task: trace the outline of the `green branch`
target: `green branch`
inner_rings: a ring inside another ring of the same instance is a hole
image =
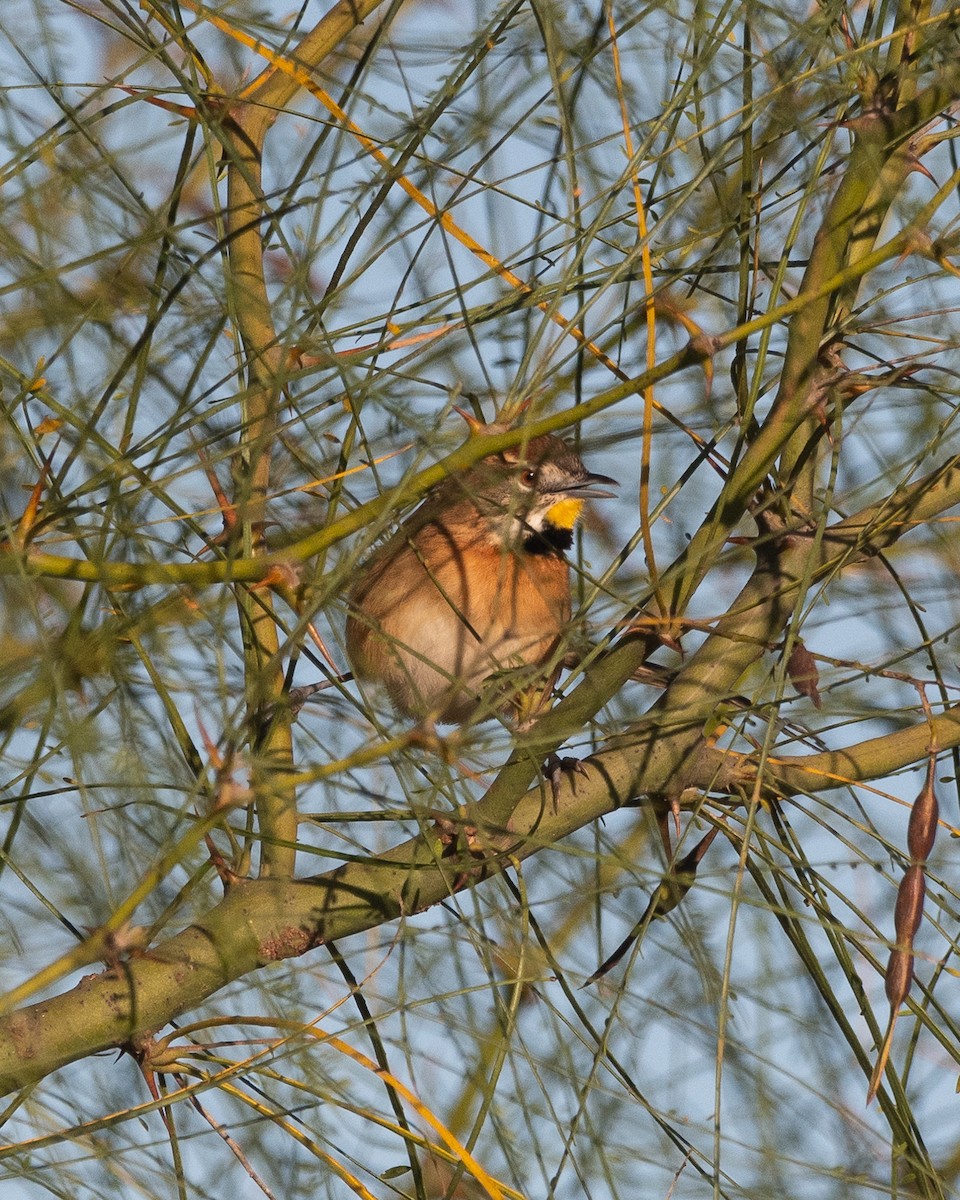
[[[640,721],[618,745],[586,760],[588,776],[563,785],[557,813],[539,787],[503,808],[504,785],[499,778],[484,800],[459,815],[474,825],[480,854],[451,854],[440,831],[432,831],[404,842],[381,856],[349,862],[323,877],[305,880],[260,880],[239,884],[204,918],[151,951],[84,981],[69,992],[0,1019],[0,1092],[25,1086],[60,1066],[161,1027],[232,981],[269,962],[300,955],[320,945],[423,910],[447,898],[457,885],[475,886],[493,872],[542,850],[585,825],[644,796],[677,795],[684,787],[703,792],[732,792],[750,785],[758,770],[751,758],[707,745],[702,727],[717,705],[714,679],[699,693],[689,688],[668,688],[669,704]],[[764,765],[764,783],[777,793],[818,792],[883,776],[928,756],[932,738],[941,751],[960,745],[960,707],[917,725],[840,751],[794,758],[771,758]],[[898,490],[893,497],[832,526],[816,551],[815,577],[822,578],[881,551],[909,530],[960,503],[960,455],[930,475]],[[627,640],[591,670],[570,697],[536,724],[529,753],[537,754],[572,719],[579,720],[621,676],[625,655],[637,645]],[[702,670],[695,654],[690,666]]]

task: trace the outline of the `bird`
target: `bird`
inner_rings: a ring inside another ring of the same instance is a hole
[[[558,662],[571,617],[570,567],[566,559],[585,500],[614,496],[615,479],[588,471],[577,452],[558,436],[542,434],[515,448],[489,455],[467,471],[451,476],[428,492],[422,503],[362,565],[347,598],[346,648],[355,679],[382,685],[398,714],[429,724],[468,725],[507,713],[523,713],[522,696],[552,690],[551,666]],[[479,428],[498,433],[496,424]]]

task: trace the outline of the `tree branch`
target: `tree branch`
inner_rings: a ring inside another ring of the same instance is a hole
[[[449,854],[448,838],[436,828],[408,840],[380,856],[348,863],[325,875],[301,881],[261,880],[237,884],[206,917],[149,952],[82,982],[70,991],[0,1019],[0,1093],[24,1086],[61,1066],[159,1028],[231,982],[268,962],[298,956],[315,947],[424,910],[446,898],[459,886],[475,886],[490,875],[551,845],[585,825],[644,796],[674,795],[684,788],[727,795],[752,784],[758,769],[750,757],[708,746],[702,728],[717,706],[730,673],[711,654],[703,660],[694,654],[684,686],[669,688],[663,703],[608,749],[586,760],[590,777],[563,783],[557,813],[538,787],[504,806],[517,777],[506,768],[482,801],[450,819],[463,824],[479,854]],[[952,708],[927,722],[839,751],[793,758],[771,758],[765,762],[763,783],[777,793],[818,792],[879,777],[927,757],[932,737],[941,751],[960,744],[960,707]],[[960,459],[958,455],[924,478],[899,489],[892,497],[830,527],[816,552],[815,576],[821,578],[880,552],[913,527],[960,503]],[[588,710],[603,705],[606,691],[617,684],[638,643],[627,639],[596,665],[569,698],[539,721],[520,761],[528,761]],[[755,574],[732,609],[741,623],[755,593],[762,595],[764,578]],[[786,581],[780,603],[788,603],[791,583]],[[720,636],[704,645],[720,645]]]

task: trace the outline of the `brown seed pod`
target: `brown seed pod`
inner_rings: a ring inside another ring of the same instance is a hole
[[[922,866],[914,863],[906,872],[899,886],[895,909],[895,924],[897,946],[911,946],[922,917],[925,894],[925,878]]]
[[[911,863],[899,885],[895,908],[896,944],[890,954],[885,975],[885,992],[890,1005],[890,1012],[887,1029],[868,1088],[867,1103],[871,1102],[877,1092],[889,1055],[898,1011],[908,997],[914,975],[913,940],[922,919],[926,887],[924,865],[933,847],[938,826],[939,806],[935,791],[936,750],[931,747],[925,783],[912,808],[908,826],[907,840]]]
[[[932,756],[929,761],[926,780],[923,788],[914,803],[908,825],[907,844],[912,859],[916,861],[925,861],[933,848],[936,836],[939,814],[939,806],[934,786],[936,759]]]
[[[913,977],[914,967],[914,959],[911,950],[898,946],[891,953],[885,976],[885,992],[891,1007],[891,1017],[904,1001],[909,993]]]

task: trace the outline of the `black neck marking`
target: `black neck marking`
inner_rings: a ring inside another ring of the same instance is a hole
[[[573,530],[546,523],[541,531],[527,530],[523,539],[523,547],[526,553],[533,555],[551,555],[557,557],[562,557],[563,553],[571,548],[573,541]]]

